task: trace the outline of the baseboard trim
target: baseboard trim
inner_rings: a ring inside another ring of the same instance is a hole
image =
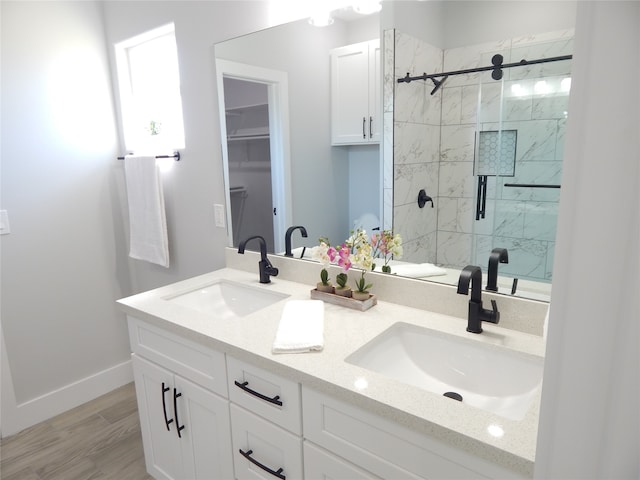
[[[133,381],[133,373],[131,359],[117,365],[28,401],[18,405],[14,402],[3,402],[2,409],[2,433],[3,438],[58,415]]]

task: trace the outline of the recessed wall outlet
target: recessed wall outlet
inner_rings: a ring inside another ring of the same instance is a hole
[[[10,228],[7,210],[0,210],[0,235],[9,234],[10,232]]]
[[[214,204],[214,206],[215,226],[218,227],[225,228],[226,226],[225,218],[224,205],[218,204]]]

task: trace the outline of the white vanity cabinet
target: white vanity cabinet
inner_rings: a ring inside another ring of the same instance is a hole
[[[230,419],[226,388],[225,360],[223,354],[216,352],[130,317],[129,322],[130,339],[133,352],[132,359],[146,465],[149,473],[156,479],[196,479],[233,478],[233,469],[230,440]]]
[[[331,64],[331,121],[332,145],[351,145],[358,144],[379,143],[381,139],[382,123],[381,62],[380,41],[378,39],[346,46],[331,50],[330,54]]]
[[[231,424],[235,472],[237,480],[252,479],[275,480],[279,478],[303,479],[301,401],[299,384],[252,365],[227,356],[228,379],[231,404]]]
[[[435,478],[442,479],[499,479],[524,478],[513,472],[453,448],[425,435],[420,434],[391,421],[334,398],[304,387],[303,392],[303,426],[305,434],[305,442],[313,442],[309,447],[314,447],[316,456],[321,454],[332,462],[307,461],[307,455],[310,450],[305,443],[305,468],[306,478],[366,478],[392,478],[415,479]],[[318,450],[317,445],[330,453]]]

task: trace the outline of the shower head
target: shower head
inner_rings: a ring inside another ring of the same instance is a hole
[[[448,77],[448,76],[449,75],[445,76],[440,80],[436,80],[435,78],[431,78],[432,81],[434,85],[434,87],[430,94],[433,95],[435,94]]]

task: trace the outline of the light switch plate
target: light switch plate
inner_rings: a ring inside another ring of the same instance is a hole
[[[9,234],[10,232],[10,228],[7,210],[0,210],[0,235]]]
[[[226,226],[225,218],[224,205],[218,204],[214,204],[215,226],[218,227],[225,228]]]

